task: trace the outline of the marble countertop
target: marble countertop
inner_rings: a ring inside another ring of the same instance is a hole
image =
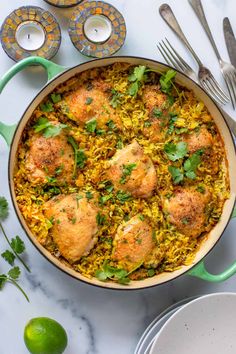
[[[140,336],[148,324],[164,309],[175,302],[189,296],[224,291],[236,291],[235,276],[221,284],[212,284],[187,276],[183,276],[167,284],[149,289],[137,291],[114,291],[97,288],[78,282],[60,271],[52,265],[33,247],[21,227],[10,202],[10,216],[4,224],[9,236],[20,235],[27,245],[27,259],[32,271],[30,275],[23,272],[20,282],[30,297],[30,303],[27,303],[20,293],[8,283],[0,294],[0,354],[27,354],[23,341],[23,329],[28,320],[36,316],[48,316],[57,320],[65,327],[70,341],[64,354],[132,354]],[[167,37],[195,69],[195,64],[179,41],[159,16],[158,10],[161,0],[110,0],[124,15],[127,25],[127,37],[124,47],[116,54],[125,55],[133,55],[162,60],[156,48],[156,42]],[[25,108],[46,81],[46,75],[39,69],[33,68],[20,73],[9,83],[0,97],[1,121],[13,124],[20,118]],[[167,0],[172,7],[187,36],[205,64],[211,68],[216,78],[224,85],[214,53],[204,33],[187,0]],[[62,45],[54,61],[67,66],[71,66],[88,60],[71,45],[67,31],[69,12],[51,7],[42,0],[12,0],[0,2],[0,23],[13,10],[23,5],[37,5],[50,10],[58,19],[61,25],[63,34]],[[236,34],[235,12],[236,6],[235,0],[202,0],[217,43],[224,58],[228,59],[222,31],[222,21],[224,16],[229,16]],[[207,268],[213,272],[220,272],[236,258],[236,219],[229,224],[220,241],[206,259]],[[4,141],[0,138],[0,156],[1,160],[0,177],[0,195],[4,195],[10,201],[7,178],[8,149]],[[0,47],[0,77],[14,64]],[[0,271],[3,272],[8,268],[2,260],[0,264]],[[4,239],[0,237],[0,251],[6,247]],[[229,106],[226,110],[236,119],[236,114]]]

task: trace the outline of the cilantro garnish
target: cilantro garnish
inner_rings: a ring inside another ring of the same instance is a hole
[[[172,143],[166,143],[164,146],[164,150],[166,154],[171,161],[176,161],[182,158],[186,155],[188,151],[186,142],[180,142],[176,144]]]
[[[85,163],[87,159],[87,157],[82,149],[78,149],[78,146],[76,142],[73,137],[69,136],[67,140],[72,146],[74,150],[74,161],[75,159],[74,166],[73,177],[75,177],[76,173],[76,169],[77,167],[82,168],[85,166]]]
[[[175,128],[174,122],[175,123],[177,119],[177,115],[173,113],[170,113],[170,117],[168,123],[168,125],[167,134],[170,135],[172,134]]]
[[[191,179],[195,179],[196,177],[196,171],[198,167],[201,162],[201,155],[203,154],[203,150],[201,149],[197,151],[185,161],[184,166],[185,173],[186,177],[190,178]]]
[[[94,118],[92,119],[87,122],[86,121],[85,128],[87,131],[87,132],[91,133],[95,133],[97,124],[96,118],[95,120]]]
[[[151,268],[147,270],[147,273],[149,277],[151,277],[155,275],[156,273],[154,269],[152,268]]]
[[[86,105],[90,105],[93,101],[93,98],[89,97],[87,97],[85,103]]]
[[[53,103],[57,103],[61,101],[61,99],[62,99],[60,94],[53,93],[52,95],[51,93],[51,98],[53,102]]]
[[[46,138],[48,138],[56,136],[60,134],[61,130],[68,127],[66,124],[58,123],[60,124],[55,125],[50,122],[46,117],[41,117],[36,123],[34,126],[34,130],[36,133],[41,132],[43,132],[43,136]]]
[[[107,194],[109,195],[101,196],[100,195],[99,202],[102,206],[103,205],[109,200],[113,198],[113,194]]]
[[[97,270],[95,273],[96,278],[100,280],[100,281],[104,281],[108,279],[114,280],[121,284],[127,284],[131,281],[130,280],[128,277],[129,273],[125,270],[121,268],[116,268],[109,265],[108,262],[104,262],[104,263],[101,270]]]
[[[29,268],[24,261],[19,255],[24,252],[25,248],[24,242],[17,235],[15,238],[9,239],[3,227],[2,222],[4,220],[7,218],[9,212],[7,200],[3,197],[0,197],[0,229],[11,250],[4,251],[1,255],[12,267],[16,258],[22,263],[26,270],[30,272]],[[17,282],[20,275],[20,267],[14,267],[9,270],[7,274],[0,274],[0,289],[2,289],[6,282],[10,282],[14,284],[23,294],[28,302],[29,300],[26,294]]]
[[[93,196],[92,192],[88,191],[84,194],[86,194],[86,197],[88,200],[93,198]]]
[[[99,226],[101,225],[105,225],[104,224],[106,220],[106,216],[102,214],[99,212],[98,212],[96,216],[96,221]]]
[[[130,176],[133,170],[136,168],[137,164],[135,163],[130,163],[132,164],[124,165],[123,166],[122,175],[119,182],[121,184],[125,184],[128,176]]]
[[[48,102],[45,103],[40,105],[40,109],[44,112],[53,112],[54,110],[53,104],[52,103],[48,101]]]
[[[113,120],[109,120],[106,124],[110,130],[112,130],[116,128],[116,125]]]
[[[205,193],[205,187],[200,185],[196,188],[197,191],[203,194]]]
[[[176,75],[176,71],[172,70],[168,70],[165,74],[163,74],[160,78],[161,91],[167,94],[169,94],[171,90],[173,84],[172,79],[174,79]]]
[[[184,176],[183,172],[178,168],[173,166],[169,166],[168,169],[171,174],[174,184],[178,184],[179,183],[183,180]]]
[[[157,107],[153,107],[155,108],[152,110],[152,116],[156,118],[158,118],[162,116],[163,112],[159,109]]]
[[[120,99],[122,96],[123,95],[114,89],[111,90],[112,96],[112,97],[110,101],[110,105],[114,108],[116,108],[120,105],[121,101],[120,103]]]
[[[130,76],[129,74],[128,80],[133,83],[129,86],[128,93],[131,96],[136,96],[140,87],[141,83],[146,80],[145,70],[146,72],[146,66],[138,65],[140,66],[135,67],[132,74]]]
[[[116,196],[118,200],[119,200],[121,204],[125,204],[124,203],[132,198],[131,194],[125,192],[121,190],[117,192]]]

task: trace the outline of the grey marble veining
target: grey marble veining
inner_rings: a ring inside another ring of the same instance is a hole
[[[190,296],[222,291],[236,291],[235,276],[221,284],[210,284],[188,276],[183,276],[169,283],[150,289],[135,291],[118,291],[101,289],[77,281],[61,272],[40,255],[27,238],[18,221],[11,205],[11,215],[5,223],[6,230],[11,237],[18,234],[24,239],[27,247],[27,260],[32,270],[31,274],[22,273],[21,284],[30,296],[29,305],[18,291],[8,283],[0,295],[0,339],[0,354],[27,354],[23,341],[23,330],[27,320],[37,316],[49,316],[59,321],[67,330],[69,341],[65,354],[132,354],[140,336],[149,323],[168,306],[179,300]],[[110,0],[124,15],[127,25],[127,38],[124,46],[116,55],[136,55],[163,61],[156,49],[156,42],[166,37],[175,45],[177,49],[195,69],[195,63],[158,14],[158,8],[162,1],[158,0]],[[6,87],[0,97],[1,120],[10,124],[18,120],[26,107],[46,81],[46,74],[39,68],[32,68],[20,73]],[[224,85],[219,69],[217,61],[205,35],[187,0],[167,0],[173,9],[191,43],[207,66],[209,66],[219,82]],[[33,4],[50,9],[59,20],[62,28],[63,38],[61,48],[54,60],[58,63],[67,66],[72,66],[87,60],[72,45],[66,32],[70,11],[59,10],[48,5],[42,0],[12,0],[0,2],[0,23],[14,9],[23,5]],[[235,20],[236,4],[234,0],[202,0],[212,30],[223,57],[228,60],[222,29],[222,22],[224,15],[229,17],[236,33],[236,24]],[[235,236],[236,220],[229,223],[229,225],[220,241],[206,259],[207,266],[211,272],[220,272],[236,259],[236,240]],[[0,139],[0,194],[10,199],[7,180],[8,149],[2,139]],[[4,74],[13,64],[0,47],[0,76]],[[5,241],[0,237],[0,251],[5,248]],[[7,266],[0,261],[0,271],[4,272]],[[227,106],[227,112],[236,118],[236,114]]]

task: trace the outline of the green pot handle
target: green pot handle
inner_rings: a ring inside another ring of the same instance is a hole
[[[0,80],[0,94],[6,85],[11,79],[14,76],[19,72],[25,68],[29,66],[36,65],[40,65],[47,71],[48,81],[52,79],[57,75],[62,72],[66,70],[66,68],[41,57],[33,56],[22,60],[14,65],[13,67],[9,69],[6,73]],[[0,134],[5,140],[8,145],[10,145],[16,128],[16,124],[12,125],[8,125],[1,122],[0,123]]]
[[[222,273],[215,275],[208,272],[205,267],[204,261],[201,261],[193,268],[188,272],[188,275],[196,277],[204,280],[210,282],[221,282],[226,280],[236,273],[236,261],[232,263],[229,267],[225,269]],[[232,214],[232,218],[236,217],[236,207],[235,207]]]

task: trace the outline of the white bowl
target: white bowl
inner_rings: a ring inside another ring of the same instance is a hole
[[[168,321],[164,325],[160,331],[151,349],[150,354],[236,354],[236,293],[216,293],[204,296],[190,302],[182,307],[172,315]]]

